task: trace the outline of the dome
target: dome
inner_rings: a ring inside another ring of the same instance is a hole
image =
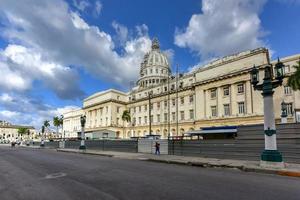
[[[140,79],[138,80],[138,84],[139,86],[144,88],[145,87],[156,85],[158,84],[166,81],[168,77],[170,72],[168,59],[166,55],[162,52],[160,51],[160,47],[159,42],[157,38],[152,39],[151,51],[145,54],[143,61],[141,64],[140,75]]]
[[[143,64],[142,62],[142,67],[157,66],[161,66],[169,68],[169,65],[167,57],[164,53],[160,51],[160,46],[158,41],[157,38],[154,38],[152,42],[152,47],[151,51],[147,53],[144,57]]]

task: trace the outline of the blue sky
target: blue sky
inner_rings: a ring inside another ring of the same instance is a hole
[[[0,119],[20,124],[31,124],[38,128],[43,120],[48,119],[65,111],[82,105],[82,99],[98,91],[113,88],[124,90],[128,88],[130,81],[135,81],[138,76],[139,64],[145,52],[149,51],[152,37],[157,37],[160,42],[161,48],[168,56],[173,66],[178,63],[181,71],[185,72],[210,60],[242,51],[264,46],[269,48],[273,58],[286,56],[299,53],[300,33],[300,0],[175,0],[171,1],[165,0],[127,0],[26,0],[20,1],[14,0],[0,0],[0,70],[4,77],[0,81]]]

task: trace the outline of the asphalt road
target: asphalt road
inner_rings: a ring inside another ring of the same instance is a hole
[[[255,199],[273,200],[278,199],[293,200],[291,199],[300,200],[300,178],[242,172],[238,170],[230,169],[219,169],[184,166],[133,160],[129,160],[97,156],[67,153],[57,152],[53,150],[37,149],[0,147],[0,200],[12,199],[15,200],[21,199],[30,200],[38,199],[65,200],[78,199],[89,200],[93,199],[102,200],[128,199],[133,200],[150,200],[161,199],[166,200],[189,199],[187,200],[198,199],[209,200],[228,199],[232,200]]]

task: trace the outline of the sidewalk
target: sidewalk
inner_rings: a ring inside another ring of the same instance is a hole
[[[226,159],[205,158],[201,157],[190,157],[170,155],[158,155],[138,153],[116,152],[112,151],[90,150],[68,149],[57,149],[58,152],[65,152],[86,154],[112,157],[126,159],[142,160],[147,161],[166,163],[173,164],[177,164],[193,166],[204,167],[211,167],[234,168],[239,169],[248,172],[254,172],[261,173],[274,174],[286,176],[300,177],[300,164],[285,163],[285,168],[281,169],[269,168],[263,168],[259,166],[259,161],[232,160]]]

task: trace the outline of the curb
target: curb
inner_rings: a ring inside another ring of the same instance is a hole
[[[96,153],[92,152],[87,152],[83,150],[81,151],[70,151],[58,149],[57,150],[56,148],[57,152],[61,152],[74,153],[81,154],[96,155],[110,157],[114,157],[114,155],[106,154],[97,153],[95,152]]]
[[[286,171],[278,171],[277,174],[283,176],[300,177],[300,172]]]

